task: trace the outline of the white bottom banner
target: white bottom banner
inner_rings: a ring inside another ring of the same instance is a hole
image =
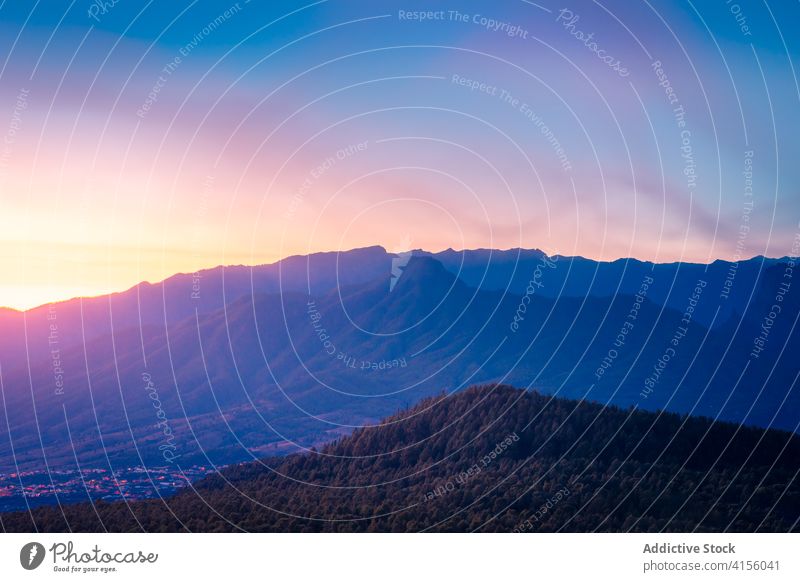
[[[0,572],[2,580],[170,580],[250,580],[323,580],[333,582],[433,580],[482,581],[491,580],[578,579],[626,581],[631,580],[800,580],[800,537],[790,534],[367,534],[5,534],[0,537]]]

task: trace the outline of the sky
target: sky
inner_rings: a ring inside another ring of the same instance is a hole
[[[55,0],[1,3],[0,16],[0,305],[21,309],[70,297],[102,294],[215,265],[268,263],[289,255],[381,245],[391,251],[521,247],[606,260],[627,257],[663,262],[787,256],[800,229],[800,121],[797,71],[799,4],[795,2],[650,2],[602,1],[408,2],[333,0],[313,2]]]

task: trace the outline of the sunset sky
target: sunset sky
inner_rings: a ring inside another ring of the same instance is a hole
[[[303,2],[78,0],[74,2],[5,2],[0,9],[0,239],[0,305],[19,309],[80,295],[96,295],[218,264],[261,264],[289,255],[383,244],[388,250],[536,247],[547,252],[607,259],[629,256],[656,261],[693,261],[787,255],[800,229],[800,92],[794,64],[800,53],[798,2],[673,2],[413,2],[342,1]],[[434,11],[424,22],[413,16],[418,9]]]

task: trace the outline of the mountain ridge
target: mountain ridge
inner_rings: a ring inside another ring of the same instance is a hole
[[[0,306],[0,314],[20,314],[37,311],[49,306],[58,306],[82,300],[94,300],[122,295],[135,291],[138,287],[158,287],[168,282],[190,278],[198,273],[202,276],[225,270],[234,271],[256,271],[267,268],[276,268],[285,263],[343,255],[360,252],[378,252],[397,258],[398,253],[388,251],[383,245],[371,245],[364,247],[356,247],[348,250],[322,251],[306,254],[295,254],[267,263],[257,263],[250,265],[242,263],[220,264],[202,268],[196,271],[180,271],[161,279],[153,281],[143,280],[119,290],[93,295],[74,296],[56,300],[24,309],[18,309],[8,306]],[[622,257],[602,260],[578,255],[565,255],[555,254],[549,256],[562,260],[578,260],[607,265],[622,262],[632,262],[647,265],[663,265],[668,266],[685,265],[709,266],[716,263],[733,264],[753,261],[774,262],[784,262],[792,258],[788,256],[770,257],[761,254],[736,260],[716,259],[708,263],[687,261],[672,261],[658,262],[632,257]],[[441,257],[460,254],[475,255],[482,253],[493,253],[500,256],[516,253],[520,255],[538,256],[547,255],[542,250],[535,248],[512,247],[507,249],[496,249],[480,247],[457,250],[450,247],[441,251],[430,251],[419,248],[410,250],[415,255]]]
[[[593,294],[584,284],[596,266],[586,264],[574,283],[564,278],[572,266],[535,256],[522,265],[523,279],[495,277],[489,286],[472,287],[443,262],[430,256],[412,256],[392,290],[391,257],[372,246],[364,255],[329,257],[308,293],[306,261],[300,258],[289,271],[298,274],[288,292],[271,279],[253,295],[249,273],[238,281],[241,295],[229,294],[216,306],[211,296],[202,309],[192,302],[190,279],[167,295],[166,307],[179,306],[165,321],[139,320],[139,308],[159,314],[165,309],[160,289],[128,313],[126,304],[110,303],[85,310],[83,319],[57,309],[58,361],[49,352],[47,310],[39,323],[29,318],[27,336],[8,333],[0,339],[29,354],[21,359],[0,348],[7,428],[0,432],[0,459],[18,459],[23,468],[51,466],[104,466],[115,466],[134,463],[163,464],[153,424],[157,421],[141,377],[148,374],[186,462],[224,464],[246,460],[267,447],[310,447],[382,417],[444,388],[453,392],[471,384],[493,381],[529,385],[551,394],[606,403],[702,415],[755,425],[797,430],[800,393],[795,386],[797,366],[790,356],[800,345],[792,321],[800,312],[795,288],[786,295],[784,313],[773,328],[765,357],[755,359],[749,354],[786,265],[743,266],[734,283],[757,282],[747,292],[744,313],[721,320],[720,280],[709,278],[669,366],[655,370],[678,329],[698,273],[694,269],[652,273],[649,268],[624,277],[616,270],[607,277],[606,288],[623,287],[619,294]],[[652,285],[641,295],[643,282],[661,277],[667,290],[681,283],[673,301],[660,300]],[[636,317],[622,346],[618,345],[621,328],[636,305]],[[495,265],[478,260],[473,275]],[[225,287],[203,286],[204,297]],[[47,428],[38,440],[37,419]],[[336,279],[340,259],[346,276]],[[578,294],[558,292],[571,284]],[[78,444],[75,453],[69,447],[70,435]]]

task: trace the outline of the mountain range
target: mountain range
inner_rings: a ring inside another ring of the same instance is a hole
[[[557,396],[796,431],[800,420],[798,389],[798,291],[791,281],[794,260],[757,258],[738,262],[656,264],[634,260],[598,262],[578,257],[549,256],[533,249],[390,253],[378,246],[350,251],[291,257],[270,265],[222,267],[175,276],[157,284],[143,283],[119,294],[54,303],[25,312],[0,310],[0,371],[3,417],[0,433],[0,472],[97,467],[230,464],[316,447],[408,407],[442,390],[453,394],[474,383],[505,382]]]
[[[175,495],[146,501],[82,503],[0,515],[0,524],[6,532],[94,532],[407,532],[430,531],[469,532],[639,531],[650,532],[796,532],[800,518],[800,437],[793,433],[760,429],[673,414],[626,410],[493,384],[428,398],[372,427],[359,429],[317,450],[227,467]]]

